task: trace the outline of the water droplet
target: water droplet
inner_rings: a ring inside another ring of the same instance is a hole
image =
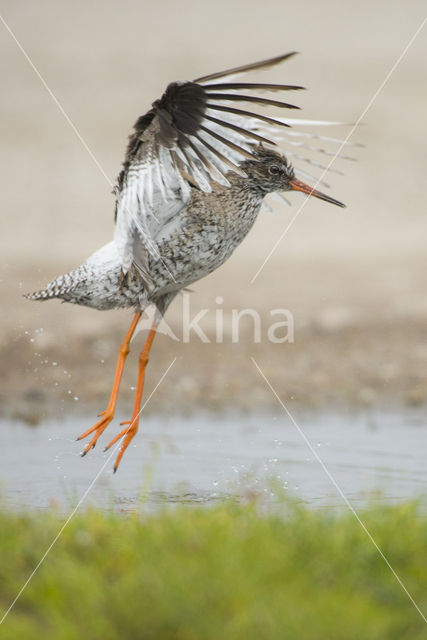
[[[55,366],[53,367],[57,366],[57,362],[52,362],[52,366]]]
[[[78,399],[80,398],[76,396],[75,395],[73,399],[76,401],[80,400]]]
[[[35,341],[35,339],[34,338],[30,338],[30,342],[34,343]]]

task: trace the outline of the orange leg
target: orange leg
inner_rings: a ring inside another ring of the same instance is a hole
[[[142,312],[137,312],[134,317],[127,333],[120,347],[117,362],[113,385],[109,401],[106,409],[99,414],[100,420],[94,426],[90,428],[76,439],[80,440],[95,432],[94,435],[83,451],[82,456],[86,455],[87,452],[96,445],[98,439],[112,420],[114,416],[120,384],[126,359],[130,349],[129,345],[139,320]]]
[[[157,329],[158,320],[155,320],[151,328],[139,357],[139,362],[138,377],[133,410],[132,417],[129,421],[122,422],[121,425],[129,425],[113,438],[109,444],[104,448],[107,450],[123,437],[121,446],[114,465],[114,472],[116,472],[123,455],[129,444],[137,432],[139,423],[139,419],[141,411],[140,409],[144,385],[146,367],[149,359],[149,354]]]

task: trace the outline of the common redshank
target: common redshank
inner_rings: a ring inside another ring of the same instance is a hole
[[[46,288],[27,296],[34,300],[58,299],[98,309],[133,308],[135,313],[128,331],[120,346],[112,390],[107,407],[99,416],[99,420],[77,439],[91,437],[82,454],[92,449],[114,416],[121,379],[132,336],[143,312],[151,304],[157,311],[139,358],[138,375],[132,417],[109,443],[106,449],[123,439],[113,468],[115,472],[126,449],[137,432],[147,363],[158,324],[178,292],[221,266],[246,236],[256,220],[265,196],[273,192],[300,191],[339,206],[344,204],[306,185],[297,176],[302,176],[278,150],[277,143],[292,121],[251,111],[250,104],[286,109],[297,109],[293,104],[257,95],[261,92],[284,92],[303,88],[295,85],[236,82],[235,75],[276,65],[293,55],[289,53],[274,58],[208,75],[189,82],[172,82],[147,113],[139,118],[129,139],[125,160],[116,185],[115,233],[113,241],[98,250],[79,267],[49,283]],[[239,102],[245,103],[247,108],[235,107]]]

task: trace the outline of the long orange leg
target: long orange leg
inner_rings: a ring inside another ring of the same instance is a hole
[[[134,317],[127,333],[120,347],[117,362],[113,385],[109,401],[106,409],[99,414],[100,420],[94,426],[90,428],[76,439],[80,440],[95,432],[94,435],[83,451],[82,456],[86,455],[87,452],[96,445],[98,439],[112,420],[114,416],[120,384],[126,359],[130,349],[130,342],[142,313],[143,312],[137,312]]]
[[[121,425],[129,425],[113,438],[109,444],[105,447],[105,451],[107,450],[123,437],[123,441],[116,459],[114,467],[114,472],[116,472],[123,455],[129,444],[137,432],[139,424],[140,409],[144,385],[146,367],[149,360],[149,354],[156,332],[159,319],[155,319],[151,328],[139,357],[138,377],[132,416],[130,420],[121,423]]]

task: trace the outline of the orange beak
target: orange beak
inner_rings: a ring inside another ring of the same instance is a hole
[[[316,190],[298,179],[295,178],[289,182],[291,189],[296,191],[300,191],[308,195],[316,197],[325,201],[336,205],[341,207],[345,207],[346,205],[339,201],[323,193]]]

